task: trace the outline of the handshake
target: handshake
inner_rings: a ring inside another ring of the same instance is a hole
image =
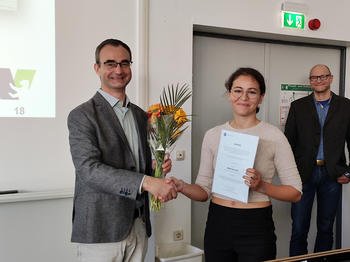
[[[142,188],[152,194],[154,197],[162,202],[166,202],[170,200],[175,199],[177,198],[178,192],[183,192],[185,186],[185,182],[182,180],[176,179],[175,177],[165,178],[157,178],[149,176],[146,176]]]

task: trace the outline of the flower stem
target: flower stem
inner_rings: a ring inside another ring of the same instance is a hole
[[[162,166],[164,162],[165,151],[161,150],[157,151],[156,152],[156,160],[155,177],[158,178],[162,178],[163,176],[163,170]],[[150,209],[153,210],[159,211],[162,207],[162,202],[161,204],[160,200],[156,200],[154,196],[152,194],[151,199],[151,204]]]

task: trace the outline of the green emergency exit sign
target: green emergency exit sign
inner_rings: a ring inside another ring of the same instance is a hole
[[[286,27],[300,29],[304,29],[305,23],[305,15],[297,13],[289,12],[283,12],[283,27]]]

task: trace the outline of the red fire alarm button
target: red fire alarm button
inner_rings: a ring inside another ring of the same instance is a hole
[[[321,23],[319,19],[311,19],[308,24],[308,25],[311,31],[312,30],[316,30],[320,28]]]

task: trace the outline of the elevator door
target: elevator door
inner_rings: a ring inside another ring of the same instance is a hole
[[[207,37],[194,36],[193,64],[193,70],[192,123],[192,183],[195,181],[199,167],[200,155],[202,140],[205,132],[209,129],[232,119],[233,116],[231,104],[227,100],[226,90],[224,85],[225,81],[234,70],[242,66],[251,66],[264,73],[264,45],[260,43],[237,41]],[[208,209],[209,201],[203,203],[192,201],[191,210],[191,237],[193,245],[203,248],[203,244],[204,232]]]
[[[266,101],[268,106],[267,121],[277,126],[280,124],[280,110],[279,108],[281,83],[294,84],[309,84],[308,78],[310,69],[316,64],[325,64],[329,66],[334,76],[333,84],[331,88],[334,93],[338,94],[339,88],[340,56],[340,50],[336,49],[331,49],[311,47],[284,45],[269,44],[266,50],[269,68],[266,68],[268,79],[268,90],[272,90],[267,93]],[[277,239],[277,252],[278,257],[286,257],[289,253],[289,243],[291,232],[290,203],[288,203],[276,200],[272,200]],[[309,253],[313,252],[316,234],[316,209],[317,205],[315,199],[313,207],[312,218],[308,240]],[[278,178],[273,181],[278,184]],[[284,130],[283,125],[280,129]]]
[[[231,104],[227,101],[224,84],[229,75],[239,67],[252,67],[258,70],[265,76],[267,87],[265,98],[258,115],[259,119],[266,121],[283,129],[280,125],[280,96],[281,84],[308,84],[308,76],[310,68],[316,64],[327,64],[331,69],[334,76],[332,91],[338,94],[339,88],[340,56],[340,49],[335,49],[287,45],[209,37],[194,35],[193,58],[193,103],[192,134],[192,182],[196,180],[199,164],[201,145],[205,131],[215,126],[233,119]],[[277,257],[288,257],[289,241],[291,229],[290,208],[290,203],[273,200],[273,215],[275,223],[277,239]],[[192,244],[203,248],[203,238],[209,203],[201,203],[192,201]],[[312,252],[315,236],[315,216],[314,211],[309,236],[309,252]],[[274,183],[279,183],[278,179],[274,179]]]

